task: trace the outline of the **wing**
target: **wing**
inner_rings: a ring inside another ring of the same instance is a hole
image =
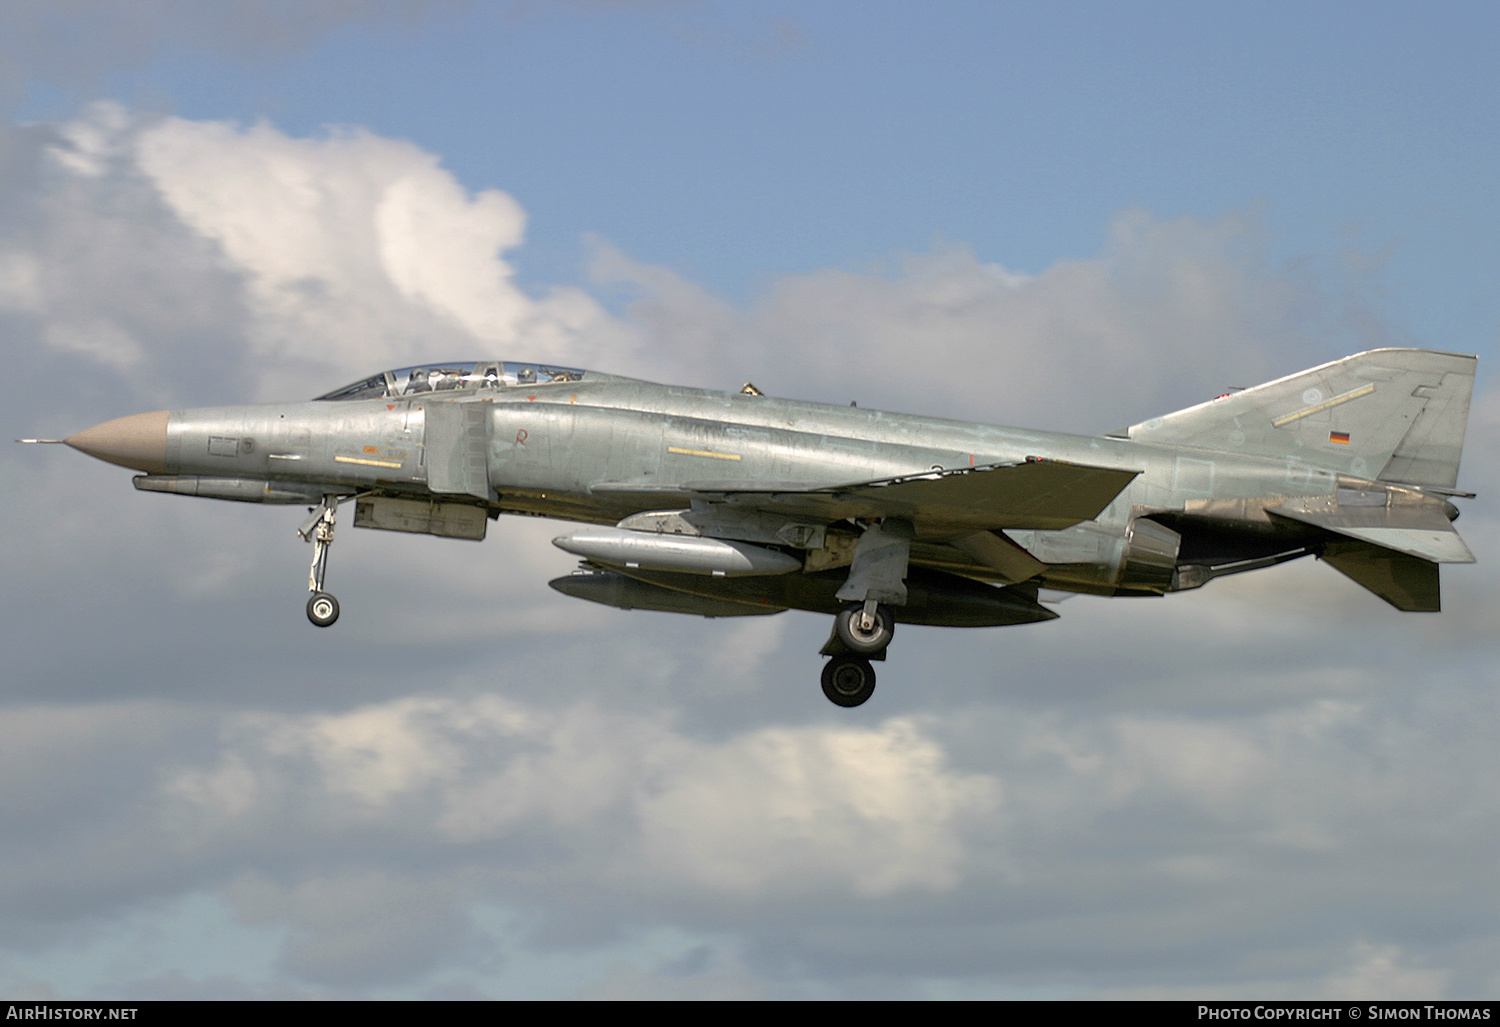
[[[920,537],[963,537],[977,532],[1008,528],[1057,531],[1096,517],[1141,472],[1047,460],[1032,460],[1022,463],[945,470],[841,485],[752,482],[693,482],[678,486],[644,486],[629,482],[594,485],[593,493],[616,499],[634,499],[644,507],[707,501],[827,523],[847,518],[899,518],[911,521]]]

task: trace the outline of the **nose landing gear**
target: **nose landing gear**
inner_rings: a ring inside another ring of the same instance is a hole
[[[339,617],[339,605],[337,599],[330,594],[319,591],[313,593],[309,598],[306,609],[308,619],[315,625],[321,627],[331,626]]]
[[[309,598],[305,610],[311,623],[319,627],[328,627],[337,621],[340,609],[335,597],[323,590],[329,552],[333,541],[337,507],[344,497],[333,494],[323,495],[320,507],[297,531],[304,540],[314,543],[314,552],[309,573]]]

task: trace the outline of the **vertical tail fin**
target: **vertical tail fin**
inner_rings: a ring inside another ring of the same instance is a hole
[[[1390,348],[1364,352],[1132,426],[1127,432],[1133,441],[1284,458],[1357,477],[1411,485],[1453,489],[1456,484],[1477,357],[1426,350]]]

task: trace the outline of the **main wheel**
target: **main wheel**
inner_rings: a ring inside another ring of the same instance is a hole
[[[893,637],[895,624],[891,610],[883,605],[877,606],[871,627],[867,628],[861,626],[863,604],[856,603],[845,607],[836,614],[835,629],[839,640],[853,652],[863,654],[878,653],[889,645]]]
[[[854,707],[862,704],[869,699],[875,689],[876,675],[869,661],[861,657],[846,655],[839,655],[831,658],[824,668],[821,677],[822,691],[830,701],[841,707]]]
[[[333,595],[321,592],[316,592],[309,598],[306,608],[307,618],[315,625],[321,627],[328,627],[338,620],[340,610],[338,602]]]

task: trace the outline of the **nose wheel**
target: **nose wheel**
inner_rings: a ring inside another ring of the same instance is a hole
[[[306,607],[307,618],[317,627],[329,627],[338,620],[340,610],[337,598],[323,590],[328,558],[334,535],[337,507],[343,497],[336,495],[325,495],[319,508],[297,531],[304,540],[314,543],[314,551],[309,574],[309,597]]]
[[[321,627],[331,626],[338,618],[340,610],[338,602],[333,595],[322,592],[315,592],[308,600],[306,610],[308,618],[312,624]]]

